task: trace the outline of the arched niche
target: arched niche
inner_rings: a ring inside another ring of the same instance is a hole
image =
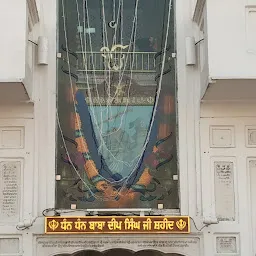
[[[105,250],[107,251],[102,252],[91,250],[85,250],[76,252],[72,254],[59,254],[54,256],[185,256],[185,255],[174,253],[163,253],[159,251],[155,250],[143,250],[135,252],[127,249],[114,248],[116,249]]]

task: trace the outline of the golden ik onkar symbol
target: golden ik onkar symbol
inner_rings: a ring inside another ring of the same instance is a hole
[[[123,50],[129,47],[129,45],[124,46],[120,44],[116,44],[118,45],[113,45],[111,49],[110,49],[107,47],[102,47],[100,50],[100,52],[104,52],[102,53],[102,57],[106,59],[108,64],[108,68],[116,71],[121,70],[124,64],[124,58],[125,58],[124,54],[120,53],[119,50]],[[118,56],[119,61],[117,62],[115,57],[113,56],[116,54],[118,54],[119,58]]]

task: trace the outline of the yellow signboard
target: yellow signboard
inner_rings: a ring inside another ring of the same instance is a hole
[[[86,234],[101,233],[165,233],[190,233],[190,220],[188,216],[145,216],[141,217],[135,216],[123,216],[121,217],[117,216],[107,217],[97,216],[89,217],[85,216],[81,217],[69,217],[64,216],[60,217],[46,217],[45,222],[45,234],[73,234],[82,233]]]

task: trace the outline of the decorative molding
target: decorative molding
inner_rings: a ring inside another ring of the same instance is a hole
[[[202,16],[204,8],[206,1],[207,0],[197,0],[194,11],[193,17],[193,21],[194,21],[198,24],[200,23]]]
[[[29,16],[28,14],[28,21],[29,31],[31,31],[34,25],[39,22],[39,15],[37,6],[36,1],[37,0],[27,0],[28,12]]]

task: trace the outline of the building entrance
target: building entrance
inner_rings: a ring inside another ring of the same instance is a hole
[[[64,254],[54,255],[57,256],[165,256],[185,256],[181,254],[171,253],[163,253],[158,251],[152,250],[144,250],[136,252],[130,251],[132,250],[120,249],[112,249],[104,252],[102,252],[90,250],[79,251],[72,254]]]
[[[135,234],[119,236],[114,234],[110,236],[102,235],[98,234],[97,236],[90,235],[82,236],[46,236],[38,238],[37,243],[37,256],[197,256],[202,255],[200,252],[200,238],[187,235],[181,235],[177,236],[169,235],[149,235],[139,236]]]

